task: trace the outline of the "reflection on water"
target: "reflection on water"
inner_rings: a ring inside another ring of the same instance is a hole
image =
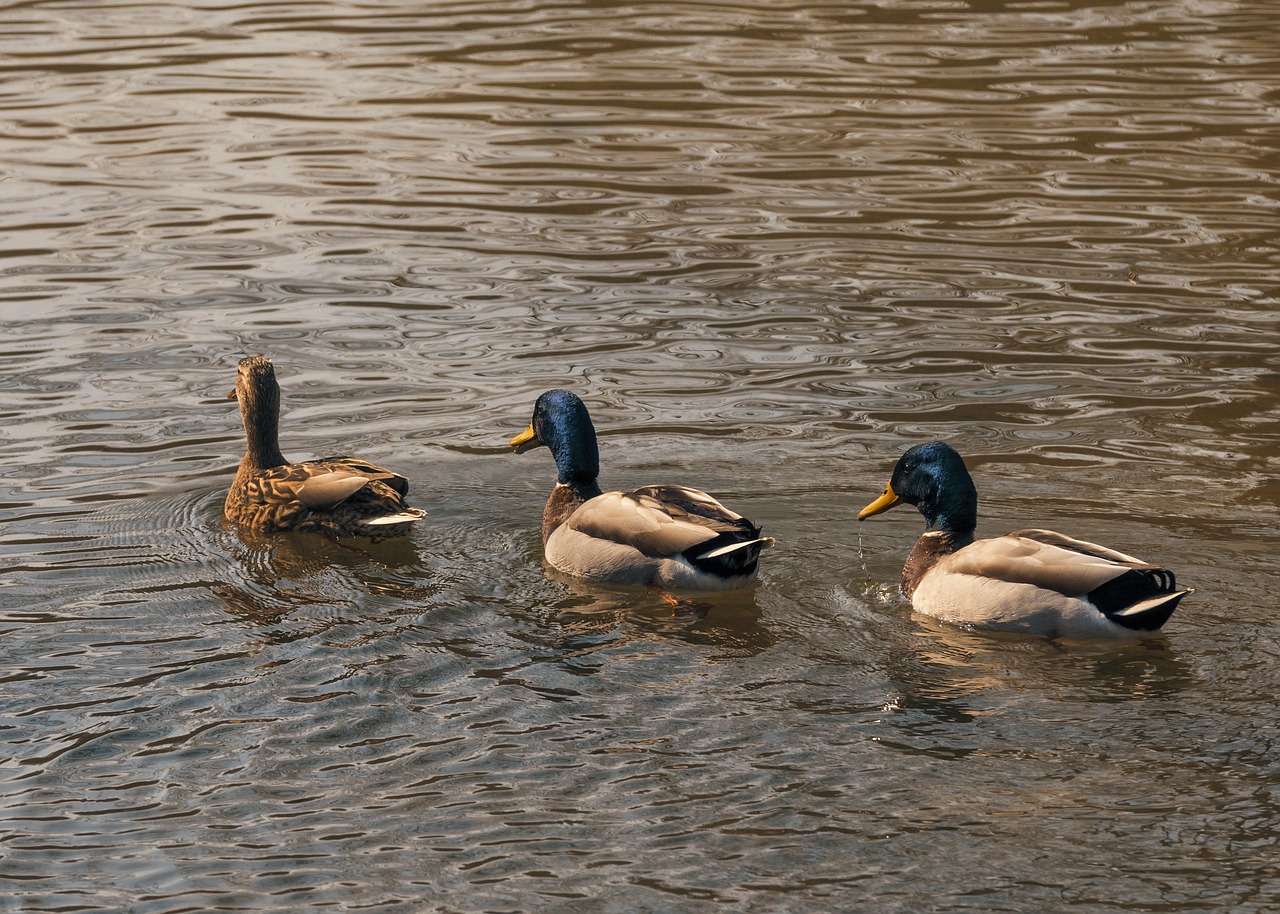
[[[4,687],[0,704],[2,906],[28,911],[347,910],[783,909],[1264,911],[1274,907],[1276,620],[1278,394],[1274,13],[1262,0],[772,4],[295,3],[23,4],[2,11],[0,320]],[[854,519],[909,443],[944,436],[966,454],[982,496],[982,534],[1045,525],[1164,561],[1197,590],[1158,638],[1118,646],[993,637],[942,628],[909,613],[895,585],[919,519],[905,514],[858,533]],[[683,613],[649,591],[588,587],[544,573],[537,531],[548,477],[506,453],[537,392],[559,385],[581,392],[599,428],[606,488],[677,477],[726,499],[778,536],[755,586]],[[404,468],[429,519],[410,538],[353,553],[312,537],[252,538],[225,527],[220,503],[244,442],[230,388],[239,356],[273,356],[284,393],[282,449],[301,458],[341,448]]]

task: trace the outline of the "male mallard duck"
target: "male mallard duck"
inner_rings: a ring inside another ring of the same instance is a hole
[[[586,407],[578,396],[566,390],[551,390],[538,397],[530,426],[509,442],[518,454],[542,445],[549,447],[558,469],[558,481],[545,506],[541,531],[547,563],[564,573],[604,583],[695,589],[731,589],[749,584],[756,575],[760,550],[774,543],[772,538],[760,536],[760,528],[727,508],[705,492],[677,485],[648,485],[627,493],[618,491],[602,493],[598,484],[599,462],[596,434]]]
[[[1173,572],[1113,550],[1047,530],[1029,529],[994,538],[974,541],[978,494],[961,456],[946,443],[937,442],[911,447],[899,460],[883,495],[858,512],[860,522],[903,502],[915,505],[926,520],[926,530],[910,553],[902,573],[901,590],[916,610],[947,622],[988,629],[1074,636],[1120,635],[1154,631],[1162,627],[1191,588],[1178,589]]]
[[[425,516],[426,511],[408,506],[404,499],[409,484],[404,477],[371,463],[352,457],[328,457],[300,463],[288,463],[278,448],[280,390],[269,358],[253,355],[239,361],[236,387],[227,397],[238,400],[247,437],[247,449],[225,500],[224,513],[227,519],[257,532],[314,531],[336,536],[366,536],[378,539],[407,534],[411,523]]]

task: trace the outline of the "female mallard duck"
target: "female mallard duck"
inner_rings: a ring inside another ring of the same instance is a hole
[[[407,506],[404,498],[409,484],[403,476],[354,457],[328,457],[300,463],[288,463],[278,448],[280,393],[271,360],[255,355],[239,361],[236,387],[227,397],[238,400],[247,437],[247,449],[225,500],[224,513],[227,519],[257,532],[314,531],[334,536],[371,536],[374,540],[407,534],[411,523],[425,517],[425,511]]]
[[[545,506],[541,531],[547,563],[564,573],[604,583],[695,589],[730,589],[746,585],[756,577],[760,550],[774,543],[772,538],[759,536],[761,529],[702,491],[677,485],[649,485],[626,493],[618,491],[602,493],[598,484],[599,462],[596,435],[586,407],[577,395],[565,390],[551,390],[538,397],[530,426],[509,442],[518,454],[542,445],[549,447],[558,469],[558,481]]]
[[[899,460],[883,495],[858,512],[860,522],[903,502],[915,505],[926,520],[926,530],[910,553],[902,573],[901,590],[917,611],[953,623],[988,629],[1083,637],[1151,632],[1162,627],[1191,588],[1178,589],[1173,572],[1110,549],[1047,530],[1029,529],[990,539],[974,540],[977,517],[977,491],[960,455],[944,442],[913,446]]]

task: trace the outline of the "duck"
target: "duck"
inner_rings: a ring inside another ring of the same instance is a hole
[[[557,467],[557,482],[545,505],[541,528],[545,559],[550,566],[564,574],[598,583],[692,590],[728,590],[748,586],[756,577],[760,552],[775,543],[772,537],[761,536],[761,528],[701,490],[679,485],[646,485],[633,490],[603,492],[599,485],[599,453],[595,429],[582,398],[567,389],[546,390],[537,398],[529,427],[508,443],[519,454],[544,445],[549,449]]]
[[[281,395],[272,360],[262,356],[250,356],[239,360],[235,387],[226,398],[238,400],[248,445],[225,499],[224,517],[238,526],[257,533],[318,532],[333,537],[362,536],[375,541],[405,535],[427,512],[407,504],[408,480],[401,475],[358,457],[334,456],[296,463],[288,462],[279,449],[278,434]]]
[[[1179,588],[1173,571],[1114,550],[1046,529],[1025,529],[994,538],[975,539],[978,499],[975,485],[960,453],[943,441],[912,446],[899,459],[883,494],[857,513],[860,522],[904,502],[916,507],[925,519],[926,529],[913,548],[903,568],[900,589],[916,611],[947,623],[978,629],[1074,637],[1140,636],[1159,630],[1193,588]]]

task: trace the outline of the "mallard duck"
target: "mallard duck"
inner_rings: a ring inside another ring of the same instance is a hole
[[[289,463],[281,453],[278,442],[280,391],[271,360],[258,355],[240,359],[235,389],[227,397],[238,400],[247,437],[247,449],[225,499],[224,512],[226,519],[257,532],[314,531],[334,536],[367,536],[375,540],[407,534],[411,524],[425,516],[426,511],[406,505],[407,480],[394,472],[355,457],[327,457],[300,463]]]
[[[952,623],[987,629],[1080,637],[1139,634],[1161,629],[1190,588],[1179,589],[1173,572],[1116,551],[1047,530],[1029,529],[994,538],[975,540],[977,491],[961,456],[946,443],[936,442],[912,447],[899,460],[883,495],[858,512],[860,522],[904,502],[916,506],[926,521],[926,530],[911,552],[902,571],[901,591],[919,612]]]
[[[680,589],[723,590],[745,586],[756,577],[760,551],[775,541],[760,535],[760,528],[703,491],[678,485],[647,485],[630,492],[602,492],[598,484],[599,462],[596,434],[586,407],[579,397],[568,390],[550,390],[537,399],[530,427],[509,442],[518,454],[543,445],[550,449],[558,470],[558,481],[546,504],[541,525],[546,562],[563,573],[603,583],[658,586]]]

